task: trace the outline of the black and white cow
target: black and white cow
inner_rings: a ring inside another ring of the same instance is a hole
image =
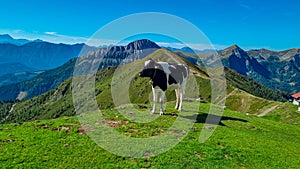
[[[148,77],[151,79],[153,96],[153,108],[151,112],[153,115],[156,111],[156,105],[158,98],[161,106],[160,107],[160,114],[161,116],[164,112],[163,108],[165,93],[168,87],[173,86],[175,86],[176,100],[176,104],[175,109],[182,110],[182,103],[183,97],[185,90],[186,83],[189,72],[189,71],[188,67],[182,64],[170,64],[166,62],[155,62],[154,60],[150,59],[146,61],[145,61],[143,70],[140,73],[140,77]],[[160,93],[160,97],[158,96],[159,92]]]

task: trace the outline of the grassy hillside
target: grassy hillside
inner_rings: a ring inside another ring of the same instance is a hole
[[[56,118],[60,116],[70,116],[75,114],[73,104],[71,87],[72,85],[72,79],[68,79],[60,85],[54,90],[48,92],[36,97],[16,103],[14,107],[13,111],[1,113],[4,120],[0,122],[19,122],[31,120],[42,119]],[[95,92],[97,101],[100,109],[105,109],[114,107],[111,92],[112,79],[114,76],[118,79],[119,78],[118,83],[130,84],[129,93],[132,103],[149,103],[149,95],[151,91],[151,85],[148,78],[140,78],[136,73],[140,71],[139,69],[143,64],[143,63],[146,58],[121,67],[119,71],[122,70],[122,76],[118,78],[118,74],[114,74],[116,70],[116,67],[112,67],[106,68],[97,72],[96,77]],[[197,72],[197,80],[202,87],[200,89],[201,97],[207,100],[210,98],[210,81],[206,76],[204,71],[199,71],[200,69],[191,65],[190,66],[192,71]],[[157,59],[162,56],[162,52],[168,52],[163,49],[149,56],[152,58]],[[175,100],[175,95],[174,91],[167,91],[167,100]],[[119,93],[121,99],[123,94]],[[182,59],[175,55],[174,55],[178,59]],[[200,77],[206,77],[205,79]],[[132,79],[128,77],[133,77]],[[122,84],[118,86],[122,86]]]
[[[234,87],[242,90],[255,96],[269,100],[278,101],[282,102],[287,101],[288,95],[287,93],[283,93],[283,92],[271,89],[259,83],[254,80],[250,79],[250,78],[240,74],[233,70],[225,67],[224,69],[226,76],[227,84]]]
[[[0,125],[0,159],[1,167],[6,168],[250,168],[297,168],[300,164],[299,158],[300,154],[300,138],[299,134],[300,130],[300,126],[286,124],[253,116],[248,116],[235,111],[225,110],[221,122],[211,137],[205,142],[200,144],[198,139],[208,112],[209,104],[201,104],[201,109],[197,118],[196,122],[187,135],[180,143],[170,150],[157,156],[148,156],[145,151],[145,158],[138,159],[126,157],[117,156],[103,149],[96,144],[86,135],[81,126],[75,117],[63,117],[52,120],[35,121],[23,123],[15,123]],[[103,113],[109,125],[114,128],[119,132],[129,137],[150,137],[165,131],[174,121],[178,117],[173,114],[162,116],[150,123],[136,123],[131,121],[127,121],[114,110],[106,110],[101,113]],[[173,112],[172,105],[171,103],[168,111]]]
[[[139,111],[148,113],[150,109],[149,97],[152,93],[148,78],[139,78],[137,74],[146,58],[121,67],[110,67],[97,72],[95,80],[95,91],[97,102],[105,119],[107,125],[126,136],[135,138],[146,138],[158,135],[166,131],[174,122],[177,117],[188,121],[196,117],[195,123],[186,136],[180,143],[170,150],[156,156],[152,156],[147,152],[140,152],[146,156],[139,159],[117,156],[103,149],[90,139],[84,130],[88,125],[80,123],[75,116],[72,97],[72,79],[68,79],[55,89],[34,98],[18,102],[1,103],[0,112],[1,123],[11,123],[0,125],[0,163],[2,168],[256,168],[297,168],[300,164],[299,158],[300,154],[300,115],[293,104],[267,100],[250,94],[264,95],[265,91],[273,93],[262,86],[257,86],[258,90],[251,88],[252,81],[238,74],[231,74],[227,70],[227,92],[226,109],[216,130],[210,138],[204,143],[199,143],[199,137],[210,108],[209,103],[201,103],[199,112],[185,112],[193,114],[189,116],[183,116],[173,109],[175,96],[173,91],[167,91],[166,115],[160,116],[148,123],[141,123],[126,118],[115,110],[112,98],[111,87],[129,85],[129,99]],[[200,67],[196,67],[185,60],[180,60],[190,66],[191,71],[199,87],[200,96],[206,101],[210,101],[210,80],[206,71]],[[160,49],[148,57],[158,60],[172,62],[171,58],[182,59],[175,54],[164,49]],[[119,98],[126,97],[122,90],[118,94]],[[212,125],[208,124],[203,130],[211,130]],[[161,56],[165,54],[172,55],[165,60]],[[134,115],[144,116],[135,112],[129,112]],[[96,129],[88,126],[90,132]],[[281,96],[279,92],[273,95]],[[187,102],[191,105],[196,103]]]
[[[300,114],[297,109],[297,106],[290,103],[282,103],[277,106],[276,106],[274,110],[271,111],[271,112],[264,116],[264,118],[276,121],[281,121],[285,123],[294,124],[300,124]]]
[[[28,80],[13,84],[2,86],[0,88],[0,100],[15,100],[20,92],[21,91],[26,91],[26,98],[31,98],[34,96],[36,96],[46,92],[52,89],[54,89],[60,84],[72,76],[74,67],[76,60],[77,59],[71,59],[71,60],[67,62],[61,66],[57,68],[50,70],[44,72],[39,74],[33,78]]]
[[[209,101],[211,96],[211,88],[209,76],[203,68],[195,66],[173,53],[172,53],[165,49],[160,49],[142,60],[138,60],[132,63],[117,68],[115,67],[106,68],[100,71],[96,75],[95,94],[100,109],[105,109],[114,107],[111,91],[113,76],[120,87],[129,84],[129,95],[131,103],[138,103],[145,104],[149,103],[149,98],[151,91],[149,80],[150,79],[138,77],[137,73],[142,69],[143,62],[150,57],[157,60],[163,61],[174,62],[171,58],[180,60],[186,64],[188,64],[199,86],[199,96],[205,100],[203,101]],[[15,103],[14,108],[10,111],[13,103],[3,104],[0,116],[1,120],[0,123],[15,122],[20,122],[32,120],[56,118],[62,116],[71,116],[75,114],[73,104],[71,87],[72,89],[72,79],[68,79],[60,85],[56,89],[43,94],[34,98]],[[254,114],[258,115],[272,105],[282,104],[282,103],[270,101],[254,96],[248,93],[253,93],[263,97],[265,92],[266,91],[280,98],[281,94],[273,91],[260,85],[255,89],[251,88],[251,84],[257,84],[248,78],[240,75],[233,71],[225,70],[227,81],[227,92],[228,94],[226,104],[227,108],[241,112]],[[167,93],[167,99],[168,101],[176,99],[174,91],[170,90]],[[123,99],[124,93],[118,93],[119,97]],[[161,57],[167,54],[171,56],[168,57]],[[235,92],[237,91],[248,91],[246,92]],[[276,111],[275,109],[269,112]],[[275,120],[279,118],[272,118]]]
[[[228,109],[235,110],[242,113],[254,115],[260,117],[261,117],[272,120],[292,124],[300,124],[300,114],[297,110],[297,106],[289,102],[280,102],[272,101],[257,97],[249,94],[239,89],[234,89],[232,92],[227,95],[226,102],[226,106]]]

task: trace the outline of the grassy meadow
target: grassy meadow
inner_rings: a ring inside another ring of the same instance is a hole
[[[111,153],[103,149],[90,139],[83,129],[84,124],[80,124],[76,116],[70,117],[61,117],[56,119],[46,120],[39,120],[21,123],[13,123],[0,125],[0,168],[297,168],[300,164],[299,158],[300,156],[300,125],[285,124],[281,120],[263,118],[252,115],[246,115],[235,111],[225,110],[221,121],[212,136],[205,143],[199,143],[199,137],[202,130],[210,130],[210,128],[203,128],[210,104],[206,103],[201,103],[199,112],[194,125],[190,129],[186,137],[178,144],[168,151],[156,156],[147,155],[145,151],[145,158],[134,158],[118,156]],[[169,103],[167,107],[166,115],[161,116],[152,122],[146,123],[139,123],[127,120],[114,109],[108,109],[101,112],[110,126],[120,133],[129,137],[146,138],[162,133],[170,127],[176,118],[180,118],[177,112],[172,108],[175,104]],[[151,105],[136,105],[137,108],[148,111]]]

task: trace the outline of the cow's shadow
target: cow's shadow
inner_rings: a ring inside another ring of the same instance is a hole
[[[205,113],[201,113],[199,114],[195,114],[191,116],[180,116],[180,117],[192,120],[195,120],[195,124],[196,123],[216,124],[222,126],[226,126],[222,121],[226,120],[230,120],[244,122],[248,122],[247,120],[238,118],[231,117],[225,116],[221,116],[210,114]]]

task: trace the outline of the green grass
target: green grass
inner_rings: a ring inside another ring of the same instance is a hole
[[[259,115],[263,113],[265,113],[264,117],[263,118],[275,121],[277,121],[290,124],[300,124],[300,114],[298,110],[297,106],[289,102],[283,102],[285,103],[280,102],[272,101],[257,97],[249,94],[243,91],[236,89],[230,92],[234,93],[227,96],[226,102],[226,106],[228,109],[235,110],[244,114]]]
[[[209,108],[209,104],[201,104],[200,109],[200,113],[196,122],[187,135],[180,143],[170,150],[159,155],[137,159],[133,158],[117,156],[101,148],[86,135],[79,133],[81,127],[76,117],[60,117],[58,119],[6,124],[0,125],[0,163],[2,168],[297,168],[300,164],[299,155],[300,157],[300,127],[296,125],[287,124],[253,116],[249,116],[230,110],[226,110],[223,116],[221,123],[211,137],[201,145],[198,140],[207,113]],[[150,137],[165,131],[173,123],[176,118],[176,111],[172,109],[174,103],[170,103],[167,107],[167,115],[161,116],[152,122],[146,123],[136,123],[125,118],[119,115],[117,111],[109,109],[102,112],[106,120],[119,122],[108,124],[116,128],[117,131],[129,137]],[[150,105],[145,104],[147,108],[142,110],[148,111]]]
[[[269,119],[276,121],[281,121],[285,123],[291,124],[295,124],[300,125],[300,113],[298,110],[298,106],[291,103],[282,103],[273,111],[264,117],[264,118]]]
[[[229,109],[238,111],[244,113],[255,114],[257,115],[261,113],[265,110],[272,106],[283,104],[281,102],[277,102],[268,100],[262,98],[256,97],[245,92],[237,89],[236,90],[231,92],[233,92],[233,94],[229,94],[226,99],[226,105]]]

